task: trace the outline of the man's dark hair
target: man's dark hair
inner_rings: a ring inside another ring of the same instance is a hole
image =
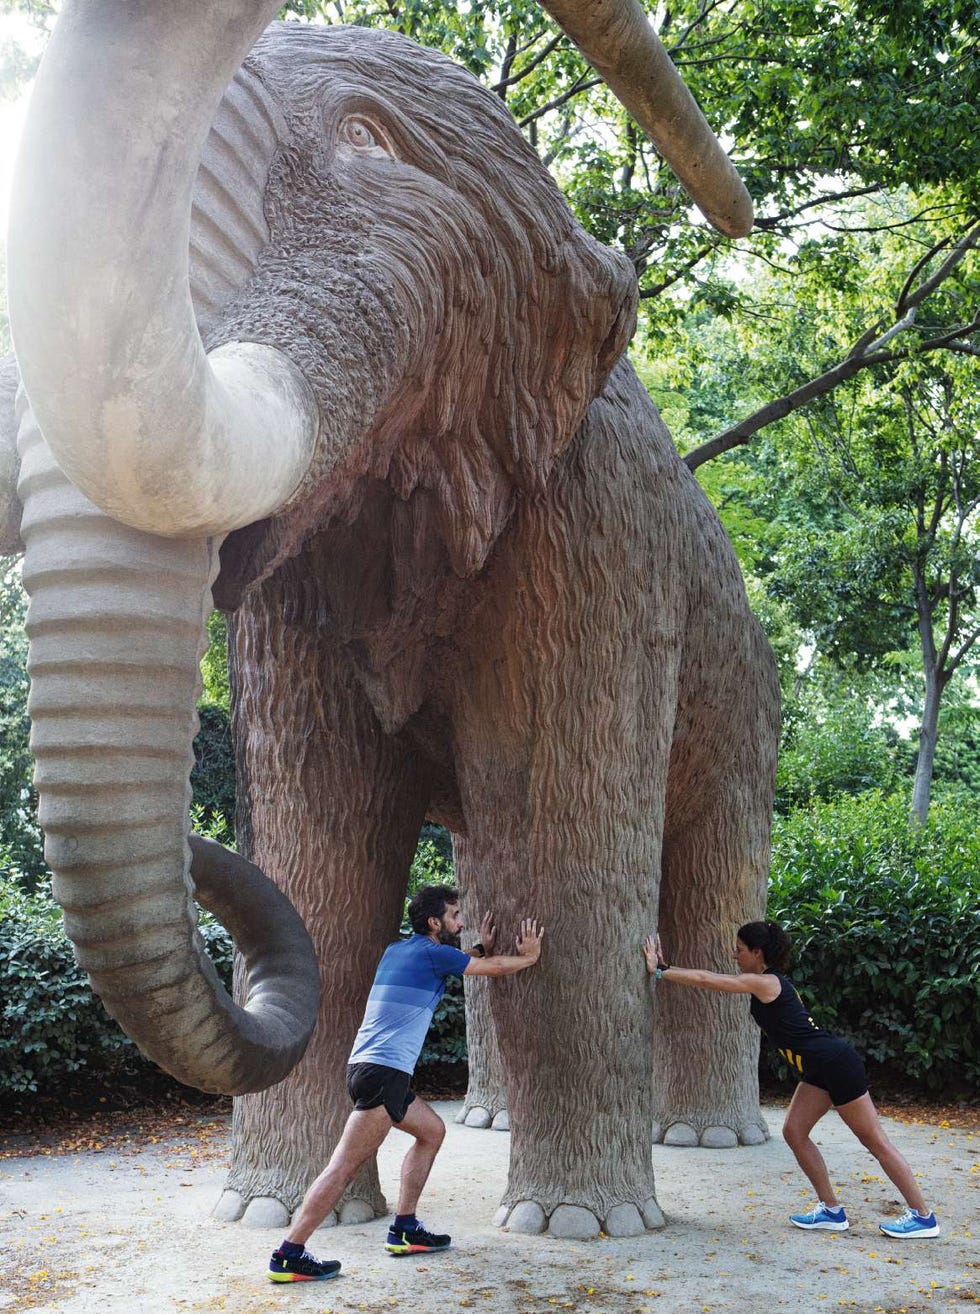
[[[429,932],[428,920],[433,917],[442,919],[448,905],[456,905],[459,901],[459,894],[456,888],[449,886],[425,886],[418,890],[408,905],[408,916],[413,932],[417,934],[425,934]]]

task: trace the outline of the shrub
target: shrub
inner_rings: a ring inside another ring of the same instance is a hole
[[[0,972],[2,1003],[0,1007],[0,1095],[7,1097],[63,1089],[74,1075],[86,1068],[97,1070],[104,1081],[119,1075],[138,1055],[133,1045],[103,1009],[74,958],[72,948],[62,928],[59,909],[43,890],[29,896],[11,885],[0,893],[3,917],[0,926]]]
[[[194,763],[190,778],[193,800],[198,813],[193,828],[233,847],[234,841],[235,793],[235,770],[229,711],[220,706],[202,702],[198,707],[199,731],[193,743]],[[220,822],[221,833],[212,833],[203,828],[209,823],[213,825]]]
[[[946,1084],[975,1086],[980,1075],[980,840],[977,833],[974,802],[952,796],[934,803],[925,826],[909,820],[907,796],[873,793],[814,804],[775,821],[768,916],[783,923],[794,940],[793,978],[818,1023],[850,1039],[863,1056],[933,1090]]]
[[[0,885],[0,1101],[14,1102],[32,1095],[56,1096],[81,1087],[117,1085],[135,1079],[144,1085],[156,1082],[159,1070],[145,1059],[103,1007],[78,964],[62,925],[61,911],[45,888],[29,896],[15,885]],[[232,944],[226,932],[209,914],[201,913],[201,933],[227,988],[231,984]]]

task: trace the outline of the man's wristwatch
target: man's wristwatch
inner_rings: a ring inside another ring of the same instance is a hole
[[[470,949],[470,954],[474,956],[482,958],[486,957],[486,952],[482,943],[476,942]]]

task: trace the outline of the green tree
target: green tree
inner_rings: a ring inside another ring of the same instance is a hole
[[[980,494],[980,409],[976,397],[972,349],[902,353],[873,364],[834,390],[815,397],[757,440],[739,461],[721,461],[708,483],[725,518],[753,529],[751,571],[766,581],[767,590],[795,620],[800,636],[842,671],[893,671],[896,687],[907,680],[907,652],[914,651],[921,685],[920,742],[911,807],[921,820],[928,808],[943,697],[953,679],[971,671],[980,634],[980,570],[977,559]],[[831,342],[843,340],[889,285],[902,295],[904,249],[898,240],[853,234],[838,247],[842,262],[807,259],[793,275],[770,274],[765,295],[796,328],[793,352],[787,352],[784,336],[755,340],[746,368],[746,330],[741,325],[713,335],[715,373],[738,379],[745,393],[809,372]],[[978,273],[965,259],[941,288],[936,285],[927,332],[935,335],[960,322],[964,307],[977,297]],[[862,244],[871,248],[878,261],[873,279],[860,273],[870,262],[849,257]]]
[[[943,694],[958,673],[971,669],[980,635],[980,565],[977,558],[980,493],[979,411],[968,379],[950,370],[921,369],[900,371],[870,397],[853,397],[851,407],[836,406],[806,441],[793,447],[794,479],[811,501],[822,500],[826,509],[811,526],[787,536],[771,579],[802,623],[811,627],[822,650],[841,666],[879,667],[917,645],[922,686],[918,755],[912,799],[912,812],[923,821],[928,810]]]

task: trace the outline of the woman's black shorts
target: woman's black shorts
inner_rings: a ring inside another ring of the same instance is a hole
[[[402,1121],[415,1096],[410,1088],[411,1074],[379,1064],[360,1063],[348,1065],[346,1072],[347,1089],[356,1109],[362,1111],[384,1106],[394,1124]]]
[[[868,1087],[864,1064],[861,1058],[847,1042],[835,1037],[835,1043],[832,1051],[819,1057],[806,1055],[801,1080],[827,1091],[835,1107],[849,1103],[867,1092]]]

